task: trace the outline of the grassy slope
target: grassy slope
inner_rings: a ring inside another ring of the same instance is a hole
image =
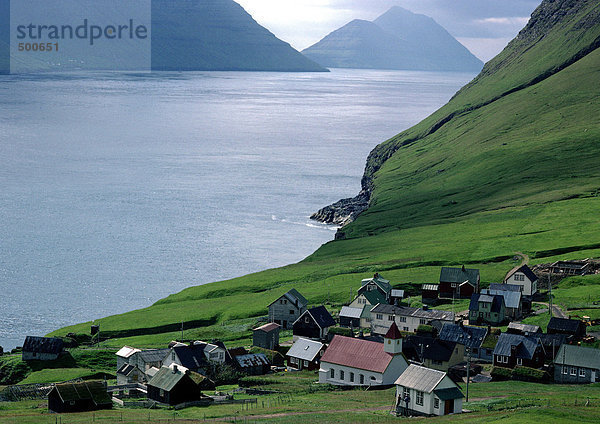
[[[527,30],[490,64],[474,82],[459,92],[451,102],[420,124],[378,147],[377,154],[395,148],[408,140],[414,141],[398,149],[376,175],[372,207],[347,228],[348,239],[329,243],[300,263],[223,282],[190,288],[161,300],[151,307],[100,320],[102,333],[118,338],[109,342],[116,346],[126,343],[156,347],[178,336],[181,320],[186,322],[186,338],[214,338],[247,341],[256,317],[266,315],[266,305],[293,286],[298,289],[314,304],[328,302],[338,306],[348,301],[362,278],[379,270],[392,281],[418,284],[437,281],[440,265],[468,263],[481,268],[483,282],[499,281],[514,264],[511,259],[516,251],[528,253],[535,264],[559,258],[600,256],[600,228],[596,225],[600,199],[597,195],[600,184],[598,158],[600,133],[599,98],[600,52],[594,51],[559,72],[554,71],[600,36],[600,24],[588,25],[590,15],[597,16],[600,8],[595,2],[581,0],[582,10],[559,22],[552,31],[544,27],[544,37],[535,36],[543,22],[535,17]],[[87,323],[58,330],[54,334],[90,331]],[[450,115],[455,116],[430,135],[426,135],[437,122]],[[373,167],[373,154],[367,167]],[[546,77],[531,85],[542,74]]]

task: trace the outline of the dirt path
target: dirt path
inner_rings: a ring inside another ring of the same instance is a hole
[[[552,309],[552,315],[553,317],[562,318],[568,318],[568,316],[563,312],[561,308],[553,304]],[[549,303],[545,302],[533,302],[536,304],[540,304],[545,306],[549,309]]]
[[[384,407],[368,408],[361,408],[337,410],[335,409],[331,410],[309,411],[292,412],[256,415],[223,417],[217,418],[208,418],[204,421],[221,422],[229,422],[246,420],[251,421],[257,419],[273,419],[291,416],[298,416],[318,414],[329,414],[346,413],[368,411],[392,410],[392,406],[382,406]]]
[[[520,268],[520,267],[529,263],[529,256],[521,252],[515,252],[515,256],[518,256],[522,258],[522,259],[521,263],[509,271],[506,275],[504,279],[505,282],[511,274]]]

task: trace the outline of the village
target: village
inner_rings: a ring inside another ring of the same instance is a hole
[[[481,287],[479,270],[465,267],[441,267],[438,284],[421,284],[421,307],[409,306],[407,293],[378,273],[361,281],[352,301],[333,313],[324,305],[313,306],[297,289],[288,290],[265,307],[264,323],[252,329],[252,346],[228,347],[221,341],[173,341],[161,349],[144,349],[126,345],[116,352],[116,379],[78,380],[35,387],[9,386],[0,393],[1,401],[19,400],[31,396],[46,399],[49,412],[63,413],[109,409],[114,407],[181,408],[240,402],[246,405],[248,399],[236,400],[236,394],[219,392],[218,385],[238,382],[241,377],[303,371],[313,373],[315,382],[323,386],[375,390],[395,388],[395,397],[390,399],[390,413],[397,416],[439,416],[470,412],[462,406],[469,396],[469,385],[508,380],[516,380],[550,384],[588,384],[600,382],[600,349],[589,347],[595,340],[594,334],[588,334],[587,328],[598,323],[588,317],[570,317],[552,303],[552,297],[541,293],[539,275],[549,281],[575,275],[594,273],[596,265],[589,261],[560,261],[546,268],[534,266],[535,272],[525,264],[513,268],[501,283],[491,283],[487,289]],[[63,338],[27,336],[21,350],[22,361],[57,361],[69,350]],[[540,326],[522,323],[523,318],[540,313],[552,315],[544,333]],[[260,386],[243,390],[245,394],[262,395]],[[91,335],[100,338],[99,326],[92,326]],[[291,333],[291,337],[280,340],[281,332]],[[455,304],[468,306],[468,310],[456,310]]]

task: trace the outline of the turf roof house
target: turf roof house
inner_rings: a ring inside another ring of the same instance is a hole
[[[103,409],[112,409],[112,403],[111,396],[108,394],[106,384],[100,381],[86,381],[88,382],[72,383],[56,384],[48,394],[48,407],[49,411],[59,413],[78,412],[91,411]]]
[[[533,271],[526,265],[524,265],[519,268],[509,273],[506,277],[504,283],[506,284],[519,286],[524,296],[532,297],[536,294],[538,290],[537,286],[538,278]]]
[[[372,319],[371,326],[371,332],[375,334],[385,334],[395,320],[396,325],[403,331],[411,332],[415,332],[420,325],[435,325],[436,322],[442,324],[455,322],[455,316],[453,312],[440,310],[432,310],[426,307],[421,308],[417,308],[405,306],[397,306],[380,304],[371,309],[371,315]]]
[[[325,340],[327,337],[329,328],[336,325],[335,321],[324,306],[319,306],[306,310],[293,324],[293,335],[295,340],[298,337],[303,337],[318,340]]]
[[[469,306],[469,324],[476,325],[488,324],[495,326],[501,325],[506,319],[506,307],[504,301],[504,297],[501,295],[473,294]]]
[[[204,400],[211,402],[202,393],[199,385],[192,379],[191,374],[186,368],[182,368],[174,364],[168,367],[163,366],[151,380],[147,383],[147,389],[148,399],[158,402],[170,405],[175,405],[187,402],[194,402]]]
[[[22,348],[22,361],[35,360],[40,360],[45,361],[54,360],[60,357],[64,349],[64,344],[63,340],[59,338],[27,336]]]
[[[491,361],[492,357],[491,352],[487,354],[486,350],[482,348],[483,343],[487,335],[488,329],[484,327],[464,326],[461,321],[459,324],[445,324],[439,333],[438,338],[445,341],[452,342],[463,345],[465,354],[464,358],[465,360],[470,352],[471,357]]]
[[[268,323],[257,328],[253,329],[253,346],[259,347],[264,349],[273,350],[279,345],[279,341],[280,325],[275,323]]]
[[[288,367],[300,370],[307,370],[311,371],[319,369],[321,358],[325,350],[325,345],[320,342],[300,337],[294,343],[287,353],[287,363]]]
[[[403,343],[401,334],[397,327],[394,323],[384,337],[384,343],[336,335],[334,337],[322,358],[319,373],[319,382],[342,386],[385,386],[392,385],[397,378],[408,367],[408,363],[402,352]]]
[[[464,397],[459,387],[449,378],[445,372],[439,371],[416,365],[411,364],[396,381],[396,413],[399,415],[414,415],[439,416],[457,413],[462,413],[462,400]]]
[[[265,354],[261,353],[250,353],[243,355],[238,355],[233,358],[235,367],[240,371],[248,375],[262,375],[266,374],[270,371],[271,367],[271,363]]]
[[[308,302],[299,292],[294,289],[291,289],[273,302],[268,307],[268,312],[269,322],[273,322],[279,324],[284,329],[292,329],[293,324],[301,314],[305,312],[307,308]]]
[[[536,336],[528,336],[504,333],[499,336],[498,341],[494,350],[494,354],[493,365],[506,368],[513,368],[516,366],[523,366],[533,368],[540,368],[544,365],[545,355],[542,343]]]
[[[480,275],[478,269],[468,269],[463,266],[460,268],[442,267],[441,269],[439,283],[439,293],[441,298],[469,298],[475,293],[479,293]]]
[[[554,378],[555,382],[567,384],[583,384],[600,382],[600,349],[590,348],[572,345],[564,344],[563,343],[554,359]]]

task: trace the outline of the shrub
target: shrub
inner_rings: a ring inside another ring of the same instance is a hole
[[[329,333],[331,336],[336,335],[340,335],[350,337],[354,337],[354,335],[353,330],[349,328],[339,327],[333,327],[329,329]]]
[[[512,372],[512,378],[515,380],[533,382],[546,382],[550,380],[548,373],[542,370],[521,366],[517,366]]]
[[[22,361],[20,358],[16,358],[6,358],[6,360],[0,361],[0,385],[9,385],[16,384],[23,380],[31,371],[31,369],[27,363]]]
[[[433,334],[435,331],[434,327],[430,325],[420,324],[422,325],[419,325],[416,332],[418,333],[416,334]]]
[[[492,377],[494,381],[501,381],[510,380],[512,375],[512,370],[508,368],[494,366],[492,369],[491,373],[491,377]]]

